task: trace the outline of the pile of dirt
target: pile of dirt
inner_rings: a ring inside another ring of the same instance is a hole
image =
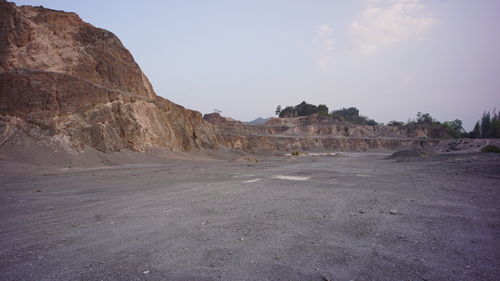
[[[433,143],[429,142],[426,143],[426,149],[434,151],[437,153],[453,154],[454,153],[476,153],[482,151],[485,147],[490,145],[500,147],[500,139],[467,139],[443,139],[438,142]]]
[[[418,148],[412,148],[414,149],[410,149],[398,151],[387,157],[387,159],[399,160],[404,159],[419,158],[424,157],[435,154],[436,153],[434,153],[430,151]]]

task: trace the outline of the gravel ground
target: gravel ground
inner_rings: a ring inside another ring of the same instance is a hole
[[[31,169],[0,172],[0,280],[500,280],[500,155],[478,154],[435,155],[426,157],[389,160],[381,153],[345,153],[341,156],[260,157],[258,163],[216,160],[199,162],[179,160],[161,164],[139,164],[80,169]]]

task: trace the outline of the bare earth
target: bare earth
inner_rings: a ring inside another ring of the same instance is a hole
[[[259,162],[216,160],[198,162],[180,159],[158,164],[139,164],[80,169],[54,169],[0,170],[0,280],[498,280],[500,273],[500,156],[489,154],[468,154],[438,155],[400,161],[384,159],[389,155],[380,153],[343,153],[343,156],[261,157]]]

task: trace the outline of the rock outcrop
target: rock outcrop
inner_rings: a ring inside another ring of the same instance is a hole
[[[126,149],[143,151],[149,147],[161,147],[184,152],[194,148],[216,147],[212,125],[203,121],[201,113],[184,108],[156,95],[151,85],[129,52],[114,34],[84,22],[74,13],[51,10],[42,7],[20,6],[1,0],[0,6],[0,144],[15,142],[15,136],[35,138],[56,138],[61,141],[70,149],[78,150],[88,146],[104,152]]]
[[[414,148],[431,146],[435,146],[440,143],[440,140],[424,140],[401,138],[367,138],[363,137],[357,138],[316,137],[296,136],[250,135],[237,135],[217,134],[217,142],[231,148],[252,151],[292,151],[296,150],[301,151],[306,151],[310,150],[315,151],[327,150],[342,151],[366,151],[372,149],[383,149],[396,150],[406,148]]]
[[[186,109],[156,95],[150,83],[129,52],[114,34],[84,22],[76,14],[48,9],[42,7],[20,6],[0,0],[0,150],[10,150],[9,145],[20,144],[29,147],[42,142],[73,152],[91,148],[104,152],[127,150],[144,151],[150,148],[164,148],[176,151],[187,151],[200,148],[214,148],[221,144],[234,149],[255,150],[362,150],[377,148],[395,149],[437,144],[432,138],[443,137],[441,130],[421,127],[362,126],[345,122],[341,117],[318,115],[294,118],[272,118],[263,125],[249,125],[214,113],[203,116],[198,112]]]
[[[395,149],[428,146],[434,146],[440,142],[433,139],[448,138],[441,128],[417,126],[385,126],[381,125],[373,126],[353,124],[345,121],[342,117],[313,114],[309,116],[290,118],[271,118],[263,125],[251,126],[244,123],[223,117],[218,114],[214,113],[205,115],[204,119],[214,125],[216,129],[217,142],[226,146],[238,149],[251,150],[279,150],[283,151],[298,150],[347,150],[362,151],[370,149]]]
[[[313,114],[309,116],[290,118],[273,118],[267,121],[265,124],[269,131],[275,130],[282,134],[294,136],[298,135],[317,136],[346,137],[360,138],[361,137],[372,138],[376,137],[381,138],[418,138],[422,139],[431,138],[450,138],[446,133],[441,126],[419,126],[415,125],[395,126],[376,125],[374,126],[353,124],[346,121],[341,117],[335,116]]]

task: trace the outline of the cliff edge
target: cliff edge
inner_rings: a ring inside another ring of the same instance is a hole
[[[0,1],[0,146],[24,142],[28,139],[62,144],[66,149],[77,151],[89,147],[105,152],[123,150],[143,151],[150,147],[157,147],[180,151],[216,146],[211,125],[203,121],[201,113],[182,107],[156,95],[150,83],[130,53],[113,33],[93,26],[82,21],[77,14],[38,7],[16,5],[6,1]]]

